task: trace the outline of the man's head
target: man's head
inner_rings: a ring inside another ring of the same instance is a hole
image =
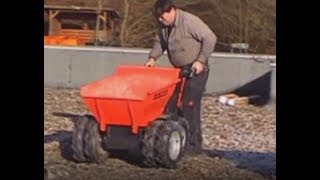
[[[173,0],[157,0],[154,6],[154,13],[156,17],[159,22],[166,26],[169,26],[173,24],[174,22],[175,17],[176,13],[176,8],[172,1]]]

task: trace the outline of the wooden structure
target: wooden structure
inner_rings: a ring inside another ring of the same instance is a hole
[[[78,39],[83,44],[107,44],[113,37],[113,35],[116,30],[117,23],[120,19],[120,15],[115,9],[109,8],[82,7],[74,6],[60,6],[44,5],[44,34],[47,38],[56,36],[60,38],[65,37]]]

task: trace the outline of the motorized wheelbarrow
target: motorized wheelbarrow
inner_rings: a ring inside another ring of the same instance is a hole
[[[154,167],[158,166],[166,168],[174,168],[183,155],[185,144],[188,138],[189,125],[184,117],[173,113],[166,113],[166,106],[175,91],[179,87],[179,94],[177,102],[177,109],[180,106],[182,97],[183,87],[185,80],[192,72],[186,72],[183,76],[180,69],[168,67],[150,67],[131,65],[120,65],[113,74],[85,85],[81,87],[80,95],[92,114],[83,115],[75,123],[72,142],[73,156],[78,162],[101,162],[108,153],[108,149],[127,149],[136,145],[143,158],[144,164],[150,167]]]

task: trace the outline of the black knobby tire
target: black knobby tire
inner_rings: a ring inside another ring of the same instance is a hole
[[[179,116],[178,118],[178,122],[181,127],[179,127],[183,129],[181,129],[182,133],[183,140],[182,143],[182,150],[185,151],[185,146],[187,142],[188,144],[189,136],[190,126],[186,118]]]
[[[83,140],[85,132],[86,125],[88,121],[88,120],[85,116],[81,116],[83,117],[80,117],[75,121],[72,140],[72,145],[73,157],[76,161],[81,162],[87,161],[83,150]]]
[[[156,162],[154,156],[154,151],[155,141],[158,129],[162,121],[158,120],[151,122],[147,128],[145,130],[142,139],[140,143],[140,150],[141,154],[143,157],[143,163],[148,167],[154,167],[156,166]]]
[[[154,157],[159,165],[162,167],[172,169],[172,168],[176,168],[177,162],[180,160],[183,153],[182,142],[182,131],[180,131],[184,128],[178,123],[177,122],[168,120],[169,121],[162,121],[158,129],[156,137],[154,150],[155,150]],[[170,141],[173,140],[175,141]]]
[[[86,116],[88,122],[85,129],[83,149],[85,156],[88,162],[99,163],[103,162],[104,157],[107,155],[107,152],[102,148],[101,137],[99,129],[99,125],[93,116]]]
[[[99,130],[99,126],[94,117],[90,115],[84,115],[77,119],[75,123],[73,134],[72,143],[73,157],[76,161],[81,162],[93,162],[98,163],[102,162],[103,157],[106,156],[107,152],[103,150],[101,144],[101,140]]]

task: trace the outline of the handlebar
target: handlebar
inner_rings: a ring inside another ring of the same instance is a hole
[[[181,76],[187,78],[191,78],[196,75],[195,74],[196,69],[194,68],[189,68],[187,69],[183,69],[181,73]]]

